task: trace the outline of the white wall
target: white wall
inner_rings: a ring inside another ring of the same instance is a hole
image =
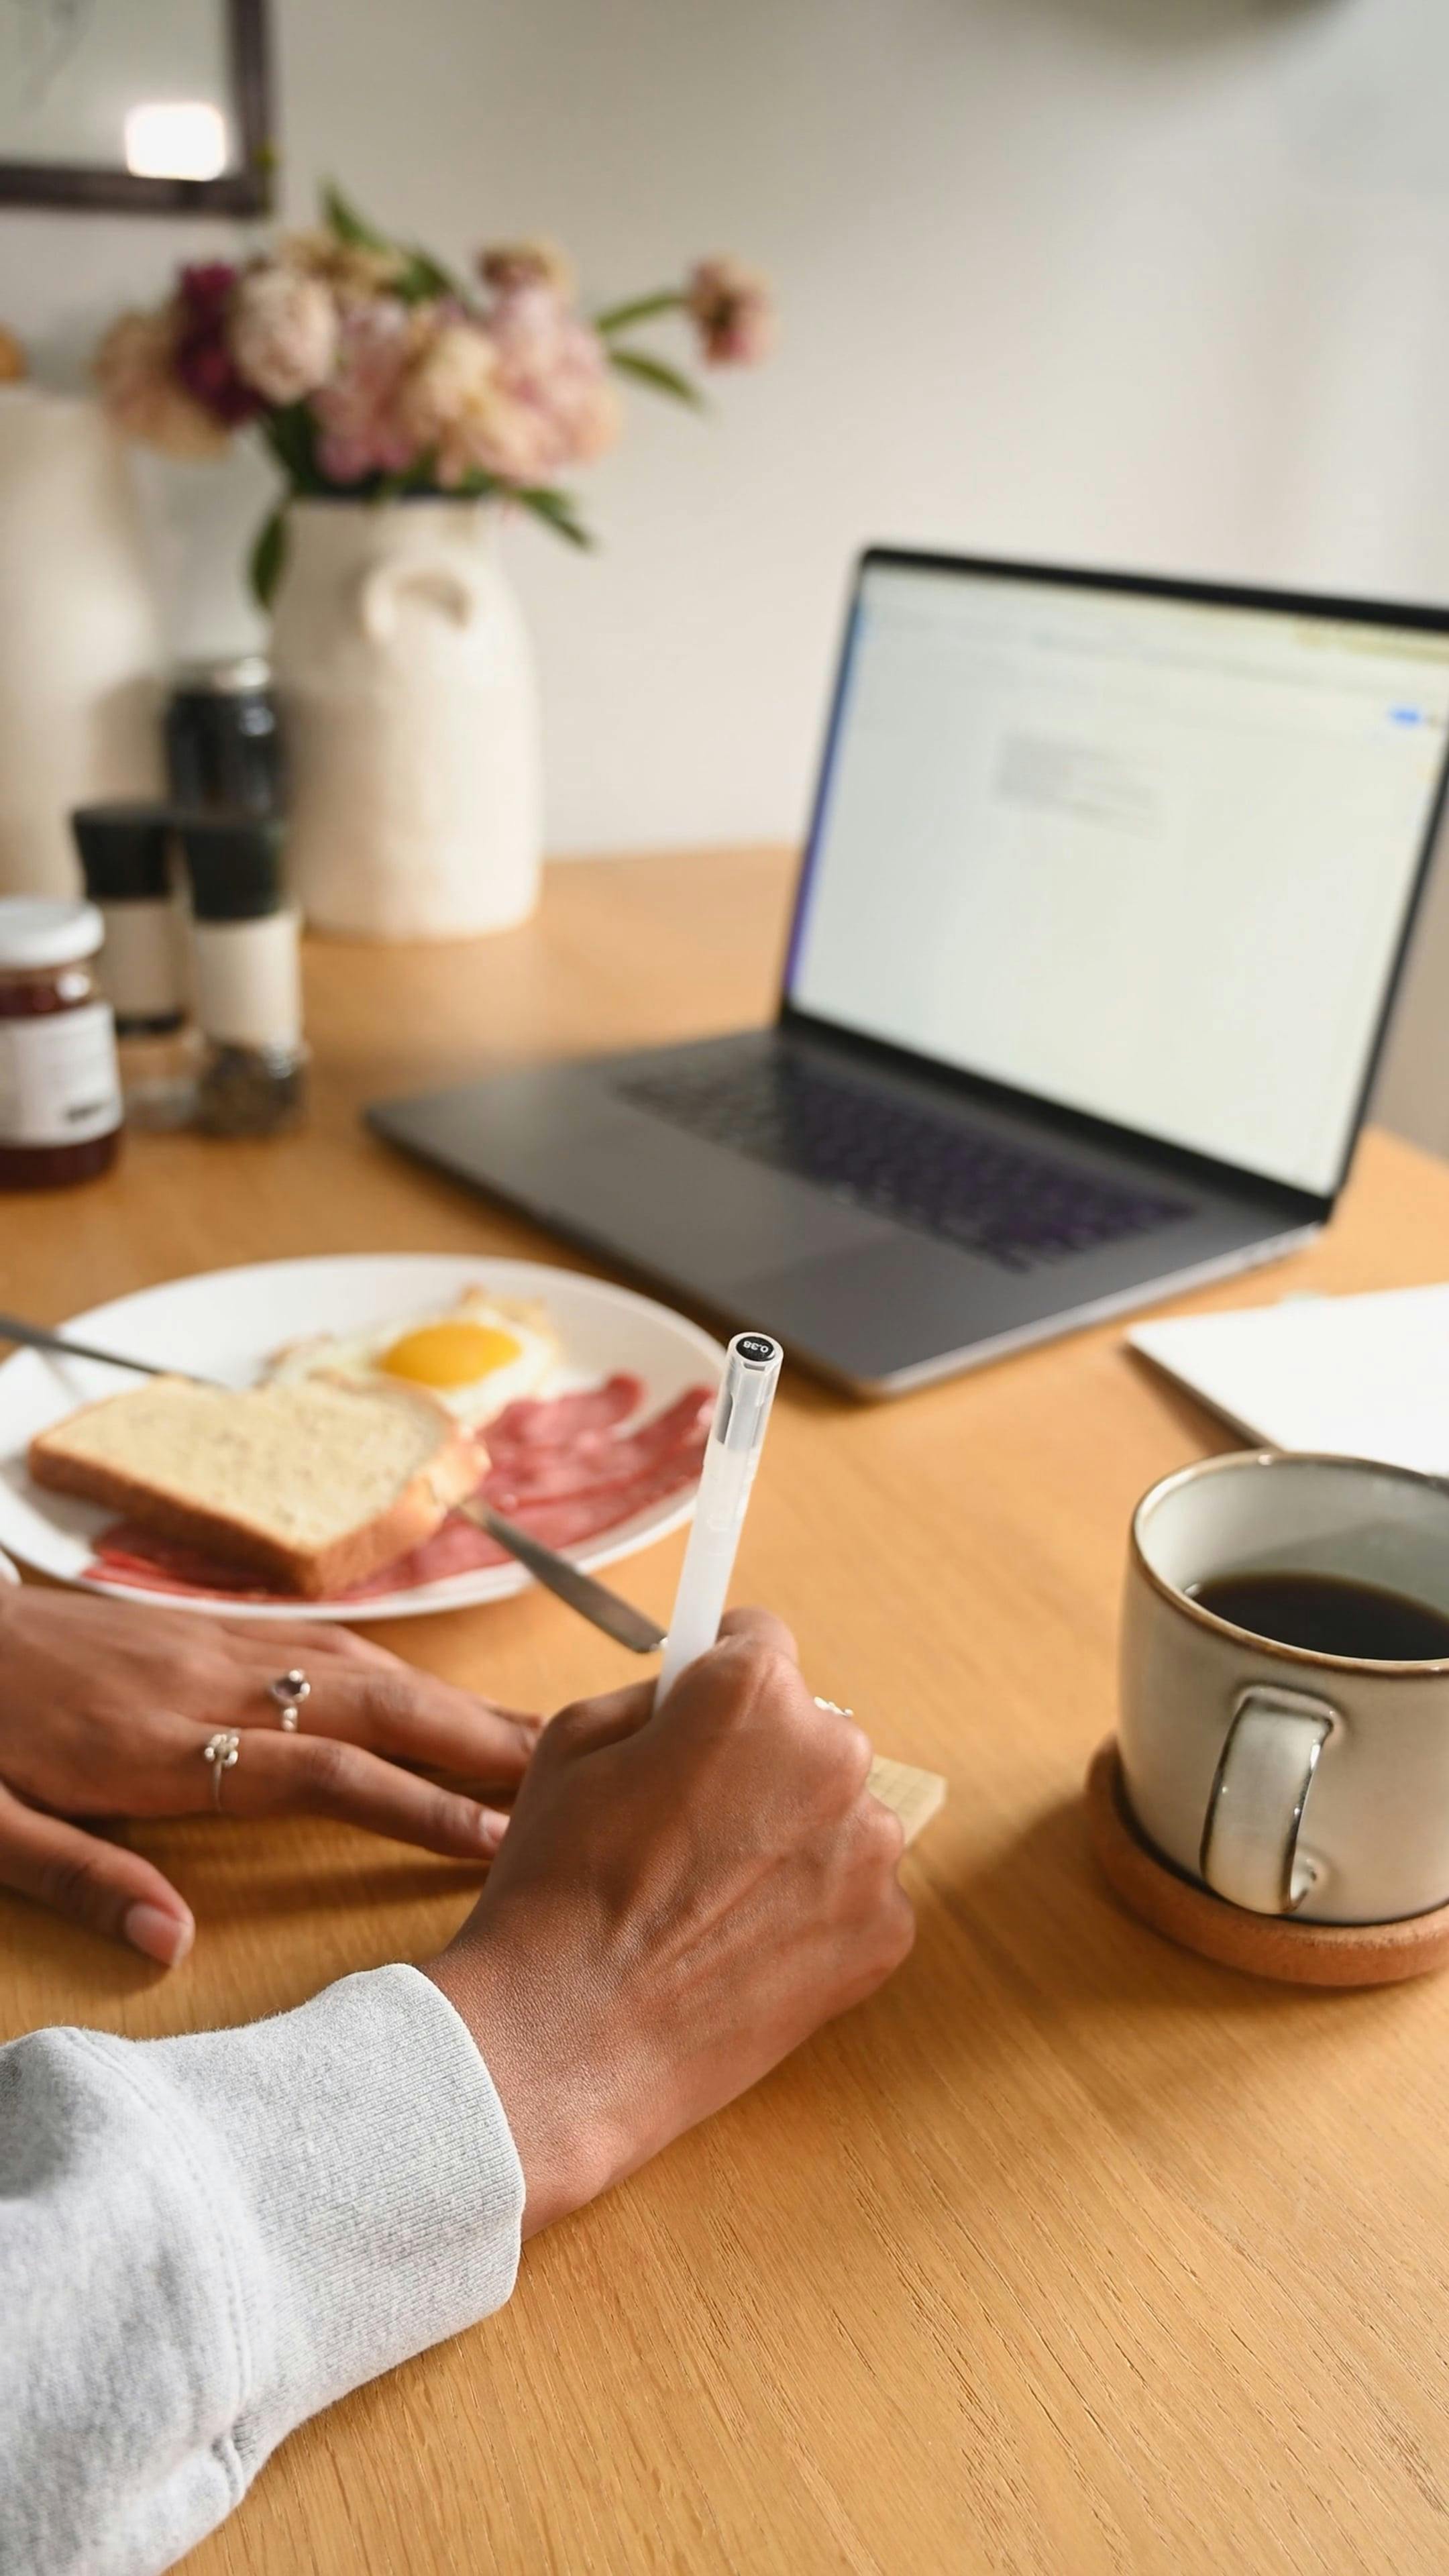
[[[336,172],[376,214],[458,255],[482,235],[544,228],[570,242],[600,298],[667,279],[695,249],[735,247],[775,273],[786,319],[779,359],[760,376],[721,379],[709,424],[636,398],[627,443],[588,485],[603,551],[581,561],[529,527],[509,540],[542,648],[550,738],[552,842],[578,849],[773,835],[799,827],[847,558],[863,537],[890,537],[1443,597],[1449,590],[1449,514],[1441,426],[1449,412],[1449,11],[1442,0],[730,0],[277,0],[287,212],[305,213],[319,172]],[[226,241],[218,228],[10,212],[0,232],[0,309],[63,370],[120,299],[154,292],[174,257]],[[261,481],[244,467],[164,478],[181,643],[227,643],[246,625],[232,575]],[[1449,1074],[1425,1062],[1409,1087],[1438,1086],[1444,1108],[1396,1107],[1449,1139]]]

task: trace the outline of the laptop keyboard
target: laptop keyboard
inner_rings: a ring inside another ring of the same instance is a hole
[[[1139,1235],[1187,1216],[1187,1201],[1108,1180],[986,1132],[833,1076],[789,1056],[682,1072],[639,1076],[618,1085],[623,1097],[687,1132],[825,1188],[836,1195],[1015,1270]]]

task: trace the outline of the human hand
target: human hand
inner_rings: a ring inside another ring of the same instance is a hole
[[[587,2202],[755,2082],[821,2024],[870,1994],[908,1954],[915,1921],[896,1874],[904,1837],[898,1819],[866,1790],[871,1746],[851,1719],[812,1700],[787,1631],[766,1612],[730,1613],[722,1641],[683,1674],[656,1715],[649,1683],[569,1707],[546,1728],[482,1898],[453,1944],[424,1968],[471,2028],[508,2115],[526,2179],[525,2234]]]
[[[207,1810],[213,1802],[212,1773],[202,1749],[219,1728],[242,1733],[239,1759],[224,1775],[222,1806],[229,1816],[316,1812],[476,1863],[496,1850],[508,1818],[475,1798],[419,1778],[400,1763],[426,1765],[507,1795],[523,1777],[540,1721],[493,1706],[412,1667],[337,1625],[247,1624],[25,1586],[0,1589],[0,1882],[172,1966],[191,1949],[195,1922],[180,1895],[148,1860],[67,1820],[78,1817],[169,1817]],[[298,1733],[282,1732],[269,1683],[296,1665],[311,1682]]]

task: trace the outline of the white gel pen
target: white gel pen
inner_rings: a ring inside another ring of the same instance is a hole
[[[769,1335],[748,1331],[732,1339],[704,1459],[697,1502],[656,1687],[657,1708],[680,1673],[716,1641],[782,1362],[782,1347]]]

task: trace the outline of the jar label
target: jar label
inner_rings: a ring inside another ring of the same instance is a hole
[[[84,1142],[109,1134],[120,1125],[122,1110],[112,1012],[108,1003],[98,1002],[78,1008],[0,1024],[0,1144],[24,1146],[52,1146]]]

